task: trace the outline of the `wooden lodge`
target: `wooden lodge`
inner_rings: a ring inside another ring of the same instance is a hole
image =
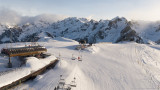
[[[5,55],[10,57],[21,56],[27,56],[39,54],[46,52],[47,50],[45,47],[41,46],[26,46],[28,47],[24,47],[12,48],[4,48],[1,50],[1,54],[5,54]]]
[[[8,66],[10,69],[12,67],[11,58],[11,57],[20,56],[34,56],[42,54],[45,52],[47,52],[47,49],[43,46],[37,45],[39,46],[27,46],[23,47],[11,48],[4,48],[1,50],[1,54],[2,54],[9,57],[9,61]]]

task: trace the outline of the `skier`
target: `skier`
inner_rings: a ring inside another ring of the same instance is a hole
[[[78,60],[80,60],[80,57],[78,57]]]

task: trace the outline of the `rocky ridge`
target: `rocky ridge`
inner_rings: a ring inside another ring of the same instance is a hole
[[[48,23],[42,20],[37,23],[27,23],[23,25],[17,25],[10,27],[6,25],[0,25],[0,29],[1,33],[0,38],[0,43],[17,42],[29,42],[43,40],[47,40],[48,38],[61,37],[69,38],[78,41],[82,39],[86,40],[89,43],[105,42],[109,42],[116,43],[126,41],[131,41],[139,43],[150,43],[148,42],[160,43],[160,24],[158,23],[148,23],[147,27],[143,28],[141,27],[143,27],[142,23],[141,23],[134,21],[129,21],[123,17],[122,18],[118,17],[115,18],[111,20],[102,20],[98,21],[94,20],[89,20],[85,18],[82,18],[70,17],[63,20],[52,23]],[[9,38],[11,37],[12,39]]]

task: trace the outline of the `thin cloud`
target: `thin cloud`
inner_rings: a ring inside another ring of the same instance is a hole
[[[160,11],[159,13],[160,9],[160,5],[159,7],[158,3],[155,3],[151,4],[151,6],[139,8],[137,9],[135,6],[135,10],[132,10],[127,13],[126,17],[134,20],[139,20],[152,21],[156,21],[160,20],[160,16],[159,18],[160,14]]]
[[[16,12],[10,9],[5,8],[1,8],[0,11],[0,23],[3,24],[9,24],[20,23],[21,19],[21,16]]]
[[[6,8],[1,8],[0,11],[0,22],[1,24],[14,25],[19,24],[32,23],[36,23],[40,21],[44,21],[50,23],[57,22],[55,21],[62,20],[68,16],[61,15],[51,14],[42,14],[35,16],[23,16],[19,13],[13,10]]]

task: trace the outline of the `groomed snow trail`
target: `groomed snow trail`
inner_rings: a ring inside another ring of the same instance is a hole
[[[62,60],[57,64],[57,65],[54,69],[50,70],[46,73],[37,77],[35,80],[27,82],[21,85],[16,87],[15,89],[22,89],[49,90],[53,90],[54,88],[57,84],[59,80],[59,75],[63,75],[63,77],[66,81],[67,85],[68,84],[72,81],[74,77],[76,77],[77,87],[71,89],[74,90],[151,90],[158,89],[159,82],[160,78],[158,76],[160,69],[160,63],[159,57],[160,59],[160,50],[147,45],[142,45],[134,43],[118,44],[106,44],[104,43],[95,45],[86,50],[82,51],[81,53],[83,57],[83,61],[82,62],[75,60],[76,61],[71,60],[71,57],[73,53],[77,58],[79,54],[79,52],[75,50],[74,51],[75,45],[78,45],[78,43],[72,40],[67,39],[63,38],[59,38],[56,40],[51,40],[48,42],[42,42],[41,44],[45,45],[49,50],[47,50],[57,56],[58,56],[60,52]]]

